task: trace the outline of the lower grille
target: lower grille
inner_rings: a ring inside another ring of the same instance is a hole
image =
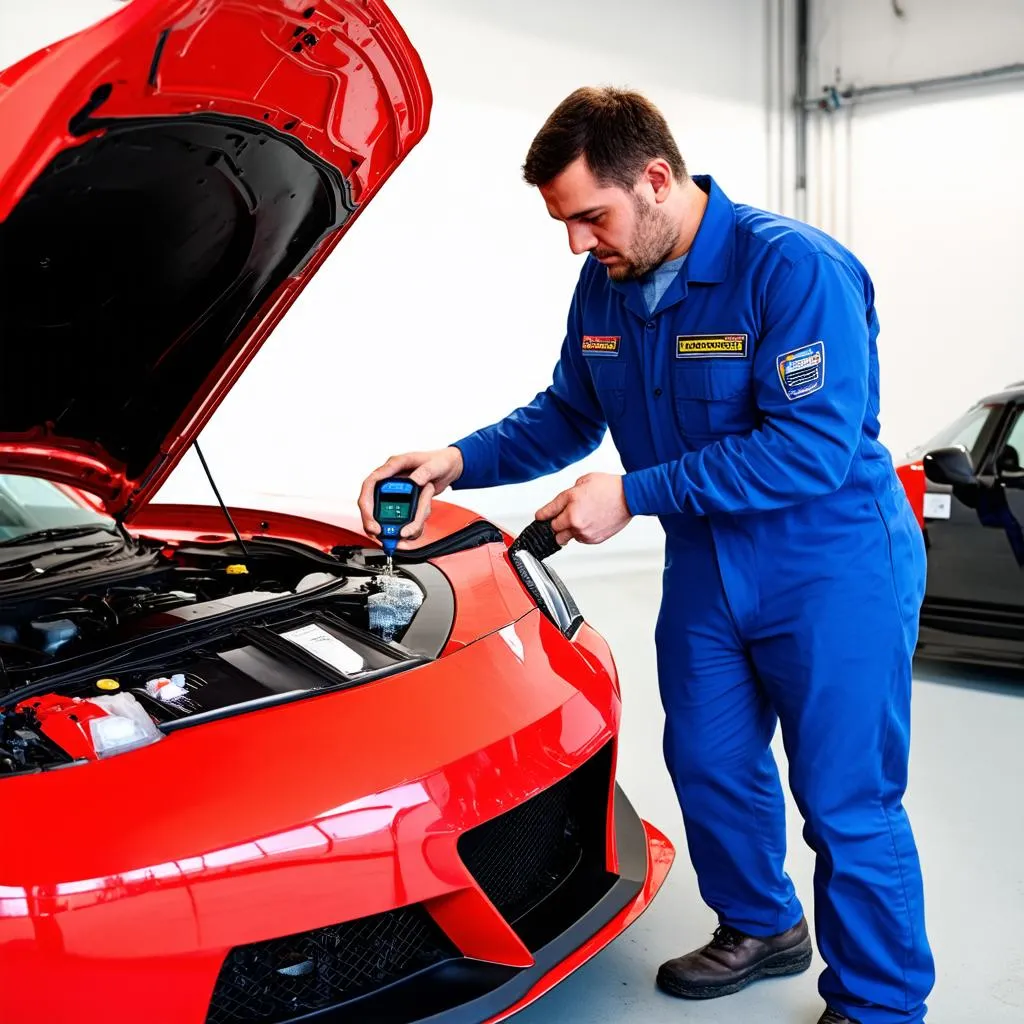
[[[605,879],[605,834],[612,754],[610,745],[575,772],[514,809],[465,833],[458,842],[458,852],[467,868],[496,908],[514,926],[533,910],[550,901],[571,877],[588,873],[601,880]]]
[[[234,948],[224,961],[211,1002],[206,1024],[234,1024],[255,1021],[277,1024],[354,999],[460,954],[423,909],[415,906],[295,935]]]

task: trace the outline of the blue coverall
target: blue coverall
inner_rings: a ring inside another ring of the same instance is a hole
[[[907,783],[912,661],[925,578],[923,537],[879,435],[878,325],[872,284],[863,266],[837,242],[809,226],[730,201],[709,176],[694,177],[710,199],[688,258],[651,314],[638,281],[615,283],[592,257],[581,271],[552,385],[521,409],[457,442],[466,464],[457,489],[521,482],[559,470],[593,451],[609,428],[623,465],[626,502],[633,515],[658,515],[667,535],[662,603],[656,630],[660,690],[666,715],[664,752],[682,809],[688,846],[703,897],[722,922],[754,937],[778,934],[799,922],[803,911],[785,867],[784,797],[769,741],[781,722],[793,794],[805,821],[804,837],[816,854],[815,915],[817,944],[827,965],[818,986],[827,1003],[865,1024],[921,1022],[935,973],[925,930],[922,881],[917,850],[902,800]]]

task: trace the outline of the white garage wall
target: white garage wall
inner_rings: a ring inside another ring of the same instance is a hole
[[[614,0],[517,0],[515,4],[469,0],[393,0],[392,7],[424,60],[435,95],[431,129],[301,297],[208,426],[200,441],[227,502],[352,505],[363,476],[393,451],[443,445],[502,416],[546,387],[562,340],[567,308],[582,261],[569,252],[563,228],[550,220],[537,193],[521,182],[520,167],[531,139],[555,104],[581,83],[639,87],[664,109],[692,172],[711,172],[733,197],[757,204],[768,203],[766,95],[777,83],[766,67],[767,26],[777,29],[774,1],[653,0],[639,8]],[[587,470],[620,468],[608,443],[596,455],[559,476],[515,487],[453,496],[516,531],[538,507]],[[51,29],[60,35],[117,6],[110,0],[84,0],[46,5],[47,19],[40,26],[35,4],[3,2],[5,62],[42,42]],[[213,500],[197,458],[190,454],[164,487],[160,500]],[[660,548],[660,534],[650,520],[637,522],[611,545],[617,550]]]
[[[96,21],[118,10],[123,4],[117,0],[45,0],[0,0],[0,67],[7,67],[31,53],[56,41],[85,28]]]
[[[864,260],[877,285],[881,334],[883,439],[898,457],[930,435],[983,393],[1024,377],[1024,256],[1020,239],[1024,236],[1024,80],[867,103],[811,120],[809,218],[843,239]],[[1024,5],[1017,0],[898,0],[905,17],[896,17],[891,0],[814,0],[811,36],[813,62],[809,88],[836,82],[862,87],[972,72],[1024,61]]]

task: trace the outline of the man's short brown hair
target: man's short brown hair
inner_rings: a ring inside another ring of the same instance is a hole
[[[678,182],[685,182],[688,176],[684,162],[664,117],[652,103],[639,93],[607,87],[583,87],[573,92],[553,111],[531,144],[523,169],[524,180],[531,185],[546,185],[581,155],[601,186],[615,185],[631,191],[648,161],[659,157],[665,159]]]

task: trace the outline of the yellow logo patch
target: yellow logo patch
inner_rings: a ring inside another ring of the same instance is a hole
[[[748,334],[730,334],[677,336],[676,358],[746,358],[748,354]]]

